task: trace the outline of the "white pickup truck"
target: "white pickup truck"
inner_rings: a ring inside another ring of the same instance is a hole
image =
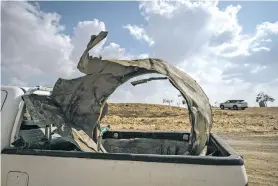
[[[97,36],[93,34],[77,66],[78,70],[86,75],[75,79],[65,79],[59,78],[52,89],[40,87],[30,88],[1,86],[1,186],[87,186],[91,185],[102,186],[121,186],[125,185],[144,186],[246,186],[248,182],[243,159],[227,144],[215,134],[211,134],[212,123],[212,111],[208,98],[197,82],[180,70],[163,60],[154,58],[131,60],[105,59],[89,56],[89,50],[106,37],[107,32],[101,32]],[[154,80],[162,79],[167,80],[176,88],[187,103],[190,123],[192,127],[190,132],[150,132],[106,131],[100,126],[107,99],[120,85],[138,76],[153,73],[162,75],[165,77],[156,77],[130,82],[134,86]]]
[[[27,122],[24,118],[25,110],[25,104],[21,96],[28,94],[27,88],[1,86],[1,186],[60,186],[64,185],[71,186],[87,186],[92,185],[105,186],[110,185],[117,186],[128,185],[137,186],[154,185],[167,186],[171,185],[176,186],[247,186],[247,177],[242,157],[235,152],[234,150],[215,134],[211,134],[209,140],[207,156],[201,156],[183,155],[189,144],[189,133],[183,132],[144,132],[110,131],[104,133],[102,143],[108,153],[99,153],[83,152],[79,150],[72,144],[58,136],[52,135],[51,141],[47,136],[45,129]],[[23,139],[28,142],[27,145],[16,147],[15,143],[18,139]],[[34,94],[49,95],[51,92],[43,91],[35,91]],[[47,142],[51,144],[46,146]]]

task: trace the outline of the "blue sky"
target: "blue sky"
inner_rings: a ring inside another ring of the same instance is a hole
[[[119,36],[119,38],[126,37],[123,33],[122,26],[130,23],[143,24],[145,23],[144,19],[141,15],[138,7],[139,3],[138,1],[98,1],[92,2],[88,1],[82,2],[77,2],[69,1],[71,2],[45,1],[39,1],[38,3],[43,11],[52,12],[56,12],[62,16],[61,20],[61,24],[66,25],[66,33],[70,34],[72,33],[72,29],[79,21],[84,20],[91,20],[95,18],[105,22],[108,30],[110,29],[114,31],[110,35],[110,39],[113,38],[113,40],[117,42],[122,41],[116,37]],[[238,15],[239,23],[244,25],[244,32],[248,33],[256,31],[254,29],[257,24],[267,21],[277,21],[277,17],[278,3],[274,1],[220,1],[218,5],[220,9],[224,9],[230,5],[240,5],[242,8]]]
[[[96,18],[104,22],[108,31],[112,30],[114,31],[109,33],[108,42],[120,43],[122,47],[127,48],[127,51],[131,53],[145,53],[149,51],[149,46],[144,43],[139,43],[126,33],[129,31],[123,29],[123,26],[130,23],[140,25],[146,23],[144,19],[140,14],[139,5],[139,1],[97,1],[93,2],[88,1],[80,2],[68,1],[70,2],[48,1],[39,1],[40,9],[47,12],[55,12],[62,16],[60,23],[65,26],[65,34],[72,35],[73,29],[79,21],[90,20]],[[256,1],[252,2],[236,1],[220,1],[218,7],[223,10],[230,5],[240,5],[241,9],[238,15],[238,20],[241,25],[243,25],[243,33],[251,33],[255,32],[256,24],[268,21],[277,21],[277,17],[278,3],[273,1]]]
[[[38,1],[39,9],[34,2],[3,2],[1,9],[2,54],[1,59],[1,84],[32,86],[40,84],[53,85],[57,78],[72,78],[82,75],[76,68],[77,62],[89,39],[91,34],[96,34],[105,27],[108,32],[107,42],[98,45],[94,52],[105,57],[126,59],[148,57],[157,57],[165,60],[187,73],[197,81],[208,95],[212,103],[223,101],[227,99],[245,99],[252,105],[256,105],[254,98],[260,91],[264,91],[278,99],[278,18],[277,14],[278,2],[272,1],[220,1],[217,6],[213,4],[202,4],[163,2],[159,4],[154,2],[140,2],[92,1],[78,2]],[[113,97],[113,101],[120,102],[137,102],[160,103],[162,99],[170,97],[177,93],[170,85],[156,82],[152,82],[144,86],[132,87],[126,84],[117,89]],[[64,26],[65,30],[61,31],[55,22]],[[272,105],[278,105],[276,100]],[[241,5],[240,9],[235,5]]]
[[[122,47],[127,48],[127,50],[131,50],[130,52],[143,53],[148,51],[148,45],[143,43],[139,43],[135,41],[132,37],[128,35],[128,31],[123,29],[123,26],[130,23],[137,24],[145,24],[144,18],[140,14],[139,7],[139,2],[135,1],[134,2],[116,1],[99,1],[91,2],[87,1],[83,2],[51,2],[47,1],[38,3],[43,11],[51,12],[55,12],[61,15],[61,24],[66,26],[65,34],[66,33],[71,35],[73,31],[73,27],[75,27],[79,21],[90,20],[96,18],[105,23],[107,31],[113,30],[113,32],[109,32],[108,42],[120,43]],[[132,51],[133,45],[136,49]]]
[[[223,1],[219,3],[219,7],[223,10],[226,6],[233,5],[239,5],[243,8],[239,11],[238,18],[240,24],[244,25],[244,27],[243,31],[246,33],[254,32],[255,30],[255,26],[259,23],[261,23],[267,21],[272,22],[277,21],[277,17],[278,3],[274,1]]]

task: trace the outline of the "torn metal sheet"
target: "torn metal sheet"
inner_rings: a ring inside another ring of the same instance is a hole
[[[131,82],[132,85],[135,86],[139,84],[147,83],[147,82],[155,80],[165,80],[169,78],[166,77],[150,77],[152,78],[143,79]]]
[[[89,44],[95,42],[91,40],[88,45],[88,47],[81,57],[78,65],[78,69],[89,76],[98,76],[98,79],[94,81],[94,86],[98,84],[103,90],[96,92],[102,92],[101,95],[107,97],[111,95],[117,87],[132,78],[143,74],[152,73],[158,73],[167,76],[172,84],[179,90],[186,101],[188,105],[190,115],[190,119],[192,126],[191,145],[189,149],[189,154],[194,154],[199,155],[205,148],[206,144],[208,141],[212,123],[212,117],[211,108],[208,98],[200,86],[189,76],[177,68],[160,59],[151,59],[153,58],[134,60],[118,60],[93,58],[89,56],[88,51],[93,47]],[[106,32],[101,32],[96,38],[102,37]],[[101,86],[101,80],[105,80],[106,84]],[[90,89],[87,83],[88,87],[83,85],[84,88]]]
[[[130,79],[143,74],[156,73],[164,75],[168,78],[172,85],[178,89],[187,102],[190,115],[190,121],[192,125],[191,136],[191,142],[188,149],[188,154],[195,155],[203,154],[207,144],[212,124],[212,118],[211,107],[208,98],[196,81],[177,68],[160,59],[147,58],[149,59],[128,60],[104,59],[89,56],[89,50],[107,36],[107,32],[101,32],[96,36],[92,36],[88,44],[86,49],[81,57],[77,67],[85,76],[69,80],[59,78],[53,89],[51,96],[46,98],[50,100],[51,104],[40,97],[38,101],[34,100],[30,102],[45,102],[40,106],[48,109],[41,109],[38,103],[33,110],[39,110],[38,117],[43,118],[48,122],[56,125],[61,136],[66,138],[80,146],[79,142],[86,143],[78,137],[78,131],[82,131],[92,139],[94,139],[93,132],[97,124],[101,106],[116,89],[118,87]],[[33,99],[33,95],[28,95],[25,99]]]
[[[77,126],[72,122],[65,117],[64,114],[59,106],[55,101],[55,100],[48,96],[44,96],[33,94],[29,95],[24,95],[23,98],[34,123],[44,128],[47,126],[53,125],[58,128],[54,131],[61,136],[66,140],[74,144],[78,147],[83,151],[88,152],[96,152],[97,144],[84,132],[82,126],[81,128]],[[101,152],[106,152],[102,147]]]

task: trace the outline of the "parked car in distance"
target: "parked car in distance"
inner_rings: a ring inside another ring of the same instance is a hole
[[[245,110],[243,109],[248,108],[248,103],[244,100],[227,100],[226,102],[220,103],[220,107],[222,110],[226,108],[230,109],[239,110],[237,109]]]

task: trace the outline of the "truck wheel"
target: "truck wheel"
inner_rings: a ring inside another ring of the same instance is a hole
[[[245,110],[244,106],[243,108],[240,109]]]
[[[238,108],[235,104],[233,107],[234,110],[238,110]]]
[[[220,107],[223,111],[224,107],[222,104]]]

